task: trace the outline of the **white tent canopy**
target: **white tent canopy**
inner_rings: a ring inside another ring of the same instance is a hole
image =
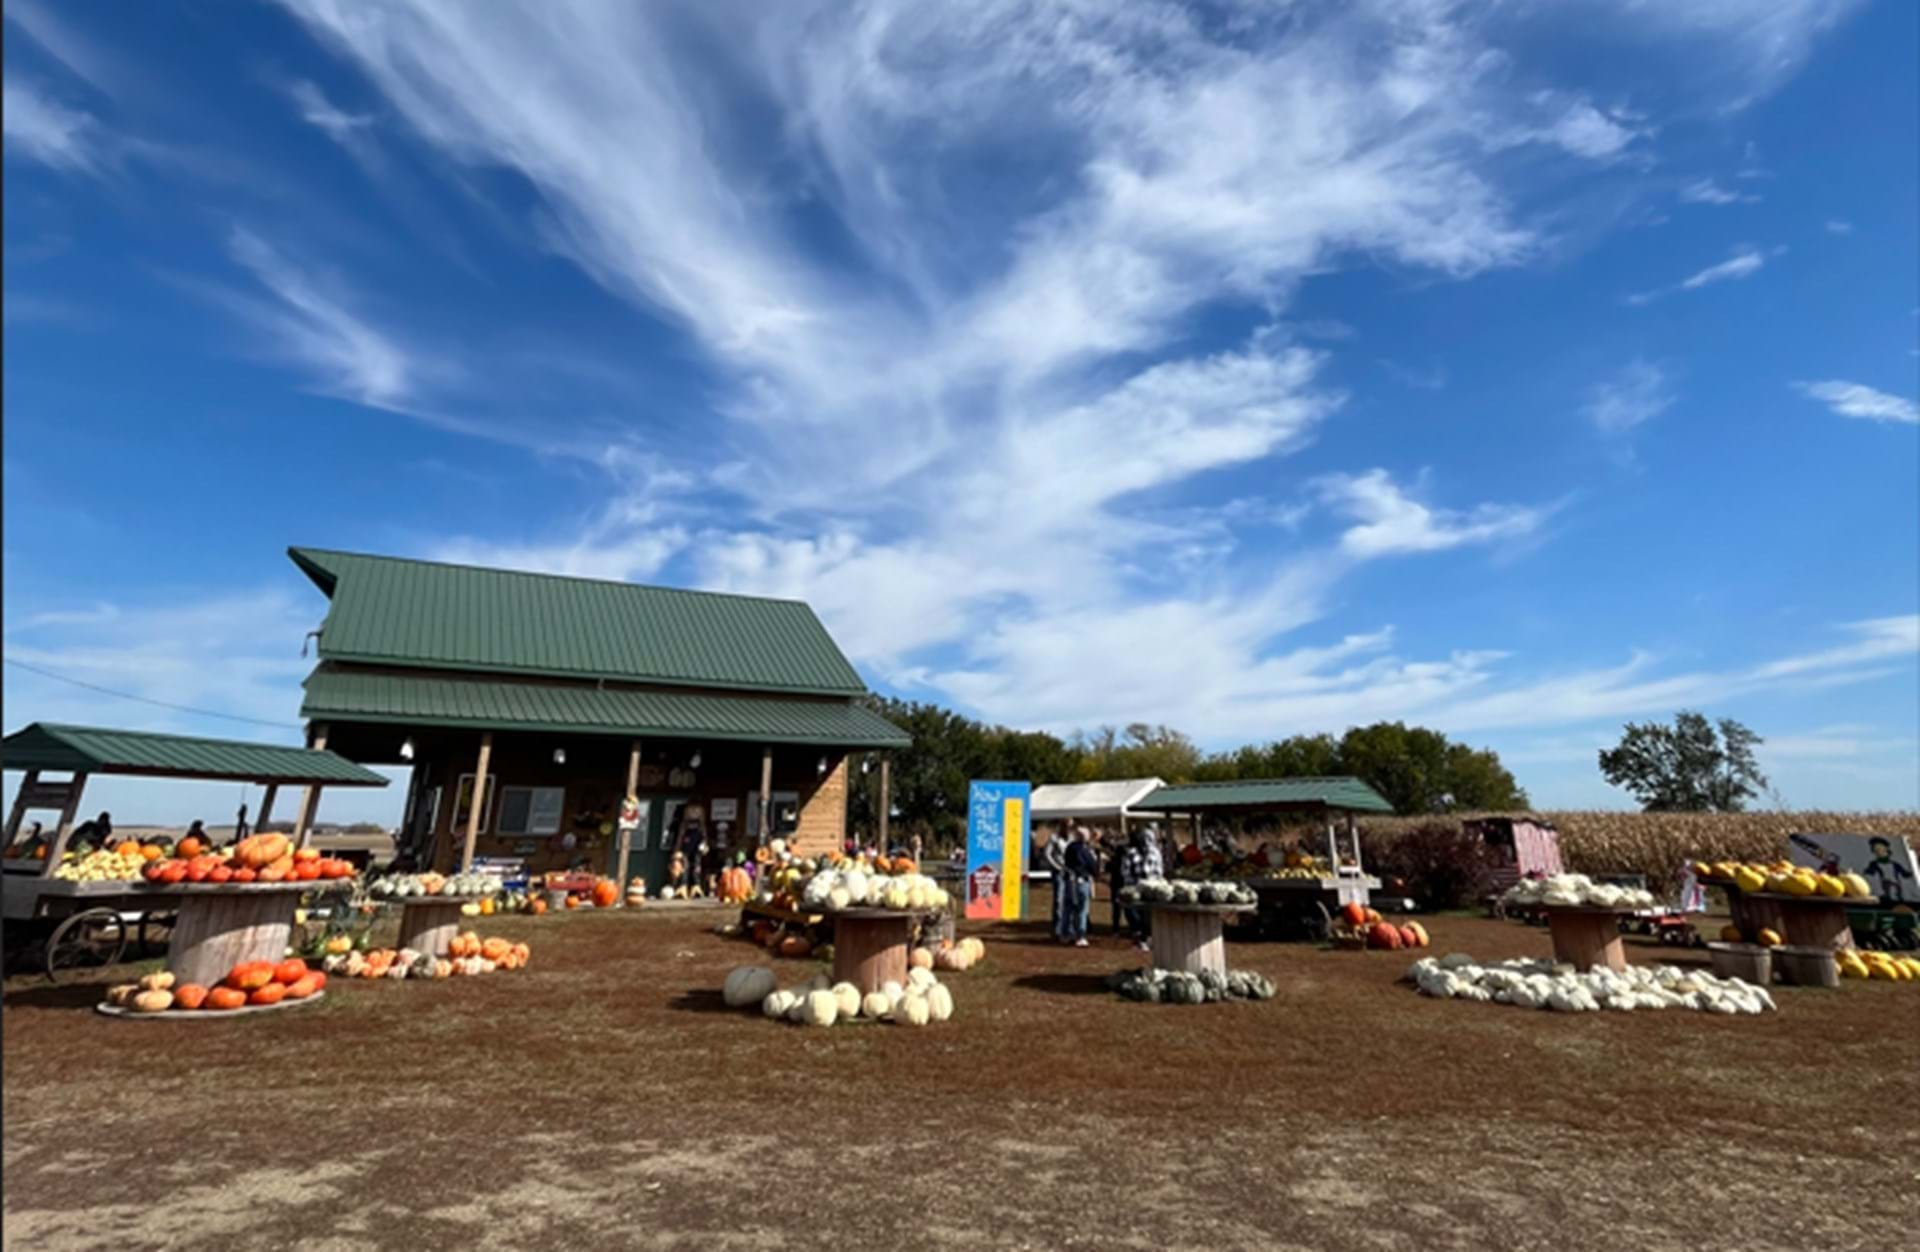
[[[1087,820],[1117,820],[1130,814],[1130,807],[1165,784],[1158,778],[1147,778],[1040,786],[1032,791],[1030,819],[1036,822],[1060,821],[1064,819]]]

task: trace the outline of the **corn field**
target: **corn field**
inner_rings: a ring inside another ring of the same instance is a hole
[[[1731,814],[1558,811],[1535,814],[1557,828],[1563,860],[1568,871],[1588,873],[1642,873],[1656,892],[1673,880],[1683,863],[1695,860],[1769,861],[1787,856],[1789,834],[1812,833],[1905,836],[1920,849],[1920,813],[1857,813],[1782,811]],[[1487,814],[1459,814],[1440,817],[1367,818],[1361,824],[1369,837],[1384,842],[1412,827],[1436,821],[1455,822]]]

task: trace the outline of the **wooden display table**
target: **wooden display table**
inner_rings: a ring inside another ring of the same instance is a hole
[[[1571,964],[1581,973],[1602,965],[1621,973],[1627,966],[1618,918],[1635,910],[1592,906],[1543,906],[1539,908],[1547,917],[1552,939],[1555,961]]]
[[[456,896],[436,895],[399,897],[402,911],[397,949],[410,949],[439,959],[447,956],[452,939],[459,933],[463,919],[462,906],[492,897],[475,895]]]
[[[1764,892],[1745,893],[1735,890],[1729,896],[1739,900],[1744,907],[1733,907],[1735,923],[1749,939],[1755,937],[1761,927],[1770,928],[1782,934],[1787,945],[1843,951],[1854,947],[1847,911],[1849,900],[1845,897]]]
[[[149,888],[155,896],[176,897],[178,910],[166,964],[178,982],[214,987],[239,963],[258,960],[282,961],[289,945],[295,912],[302,895],[345,888],[351,881],[347,879],[213,885],[193,883]]]
[[[849,982],[858,988],[863,996],[879,990],[889,981],[904,985],[908,976],[908,946],[916,914],[904,911],[856,908],[833,912],[834,934],[833,982]]]
[[[1256,910],[1257,904],[1183,904],[1167,902],[1143,902],[1139,907],[1150,909],[1151,921],[1150,947],[1153,966],[1158,969],[1196,973],[1212,970],[1224,976],[1227,971],[1224,952],[1224,924],[1229,915]]]

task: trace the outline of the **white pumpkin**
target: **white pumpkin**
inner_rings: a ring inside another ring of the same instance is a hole
[[[884,893],[883,901],[884,907],[894,910],[904,910],[909,907],[910,893],[905,884],[896,879],[888,883]]]
[[[659,898],[664,901],[669,901],[675,898],[675,889],[669,886],[661,888]]]
[[[829,892],[826,902],[826,906],[829,910],[838,911],[851,907],[853,902],[849,892],[844,886],[836,886]]]
[[[853,870],[845,874],[841,881],[841,886],[845,891],[850,902],[855,905],[864,903],[868,897],[870,882],[869,876],[860,870]]]
[[[930,969],[915,968],[909,971],[908,989],[910,994],[917,992],[923,993],[926,988],[936,984],[938,980]]]
[[[773,971],[767,968],[742,966],[732,970],[727,976],[723,985],[723,1000],[728,1007],[749,1007],[761,1003],[776,988],[777,980]]]
[[[838,1016],[844,1018],[852,1018],[858,1016],[862,1002],[861,992],[854,984],[843,982],[832,986],[831,991],[836,1000]]]
[[[944,1022],[952,1016],[954,1006],[951,993],[946,986],[936,985],[929,989],[925,997],[928,1007],[931,1020],[935,1022]]]
[[[832,991],[816,991],[808,994],[800,1012],[800,1021],[807,1026],[829,1027],[833,1025],[839,1014],[839,1002],[837,997]]]
[[[931,1012],[929,1002],[924,996],[917,994],[907,994],[894,1011],[892,1020],[896,1023],[917,1027],[928,1025]]]
[[[928,906],[928,900],[926,890],[916,882],[907,889],[907,907],[915,912],[924,911]]]
[[[801,998],[796,992],[789,990],[777,990],[768,994],[762,1002],[762,1011],[765,1016],[776,1019],[784,1017]]]
[[[864,1017],[877,1020],[884,1019],[892,1012],[893,1002],[884,991],[874,991],[865,996],[861,1004],[861,1012]]]

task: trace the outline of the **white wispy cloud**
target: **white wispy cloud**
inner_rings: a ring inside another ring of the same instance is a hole
[[[102,132],[97,120],[85,111],[63,105],[46,95],[42,89],[9,72],[0,88],[0,121],[7,153],[70,172],[98,173],[103,165]]]
[[[1668,409],[1676,399],[1663,368],[1643,359],[1635,359],[1592,388],[1581,412],[1601,432],[1611,435],[1624,434]]]
[[[1912,399],[1887,393],[1862,384],[1841,380],[1826,380],[1811,382],[1797,382],[1792,385],[1803,394],[1824,404],[1835,414],[1852,418],[1903,423],[1920,423],[1920,405]]]
[[[302,119],[317,128],[344,147],[354,148],[362,136],[375,122],[371,114],[351,114],[334,105],[317,85],[308,80],[298,79],[287,83],[286,89]]]
[[[1829,233],[1837,235],[1847,235],[1853,231],[1854,227],[1852,222],[1842,219],[1828,219],[1825,223],[1825,228]]]
[[[236,228],[229,237],[230,252],[276,300],[271,306],[253,302],[250,307],[278,354],[315,372],[321,390],[372,407],[404,411],[410,405],[420,368],[405,348],[350,307],[351,298],[338,283],[294,264],[260,237],[244,228]]]
[[[1678,193],[1679,199],[1684,203],[1724,206],[1739,203],[1758,203],[1763,198],[1757,194],[1722,187],[1711,179],[1700,179],[1683,186]]]
[[[1707,267],[1670,286],[1637,293],[1628,297],[1628,304],[1643,305],[1669,294],[1697,289],[1719,283],[1749,278],[1764,268],[1769,254],[1752,245],[1740,245],[1729,259]],[[1785,249],[1774,249],[1775,256]]]
[[[1376,468],[1359,475],[1332,474],[1316,480],[1316,488],[1326,504],[1356,522],[1340,536],[1341,550],[1361,559],[1437,551],[1519,537],[1533,532],[1547,516],[1545,510],[1513,505],[1483,505],[1468,511],[1443,510],[1420,502],[1399,485],[1385,469]]]

